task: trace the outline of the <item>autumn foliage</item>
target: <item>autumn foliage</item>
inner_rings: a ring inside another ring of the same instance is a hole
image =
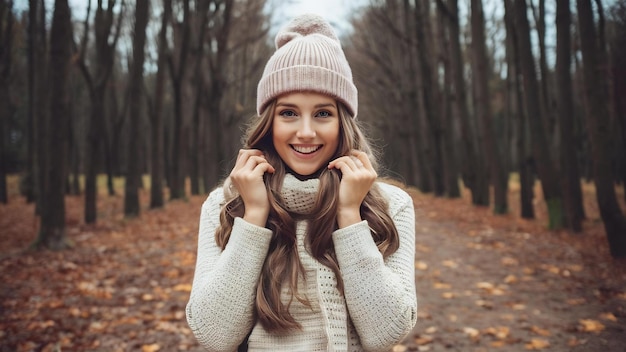
[[[419,318],[416,328],[395,351],[510,351],[533,350],[560,351],[621,351],[626,341],[626,261],[611,259],[590,186],[584,186],[587,217],[582,234],[548,231],[546,211],[538,201],[535,205],[538,220],[522,220],[514,207],[509,215],[495,216],[489,209],[472,206],[467,193],[460,199],[444,199],[410,189],[416,208],[416,280],[419,305]],[[184,309],[188,296],[194,268],[199,212],[204,196],[192,196],[186,201],[171,201],[161,210],[148,210],[148,191],[141,191],[142,216],[128,221],[123,216],[123,195],[99,197],[97,226],[82,223],[83,201],[79,196],[66,196],[68,236],[74,247],[63,251],[35,251],[28,248],[35,238],[37,223],[33,205],[14,195],[7,205],[0,205],[0,351],[201,351],[185,321]],[[510,204],[518,204],[516,188],[510,186]]]

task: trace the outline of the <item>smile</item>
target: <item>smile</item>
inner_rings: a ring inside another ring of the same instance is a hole
[[[321,149],[322,145],[310,146],[301,146],[291,145],[291,148],[297,152],[299,153],[306,154],[311,154]]]

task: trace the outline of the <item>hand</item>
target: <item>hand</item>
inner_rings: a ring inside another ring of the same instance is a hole
[[[243,201],[245,209],[243,219],[253,224],[264,227],[266,223],[270,208],[267,192],[263,179],[264,173],[275,173],[274,167],[268,163],[264,155],[260,150],[252,149],[240,149],[235,165],[229,176],[231,183],[236,189]]]
[[[347,156],[340,157],[330,162],[328,168],[330,169],[334,168],[339,169],[342,173],[342,179],[340,184],[337,221],[340,228],[362,221],[360,214],[360,207],[365,197],[376,180],[377,174],[372,165],[366,153],[354,150]]]

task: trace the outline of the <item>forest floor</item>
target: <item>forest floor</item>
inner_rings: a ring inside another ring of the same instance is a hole
[[[518,194],[513,183],[510,191],[512,208],[509,215],[496,216],[487,208],[471,206],[466,193],[462,199],[437,198],[411,190],[416,209],[416,282],[419,305],[418,322],[412,333],[393,351],[587,351],[622,352],[626,343],[626,259],[612,260],[590,185],[584,188],[587,217],[582,234],[546,230],[545,210],[540,200],[535,203],[536,220],[522,220],[517,214]],[[68,237],[73,243],[73,249],[61,251],[33,251],[28,246],[34,241],[37,228],[33,205],[16,196],[12,196],[8,205],[0,205],[0,351],[201,351],[186,323],[184,309],[190,290],[195,262],[198,218],[204,196],[192,196],[186,201],[171,201],[161,210],[146,210],[148,195],[142,194],[143,211],[139,219],[123,219],[123,196],[99,195],[97,225],[84,225],[81,197],[68,196],[66,200]]]

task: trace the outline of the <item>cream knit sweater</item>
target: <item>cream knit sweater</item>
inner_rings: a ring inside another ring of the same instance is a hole
[[[401,189],[385,183],[377,183],[390,203],[389,211],[399,232],[400,248],[384,261],[373,240],[366,220],[334,232],[333,239],[336,254],[344,284],[344,296],[337,290],[335,274],[310,256],[303,245],[307,222],[301,220],[297,225],[298,252],[307,277],[298,289],[311,303],[310,308],[294,299],[289,311],[302,326],[302,330],[285,335],[267,333],[260,324],[255,323],[253,313],[257,281],[269,247],[271,230],[248,223],[236,217],[228,244],[223,251],[216,245],[214,236],[225,194],[222,188],[215,189],[203,204],[200,221],[197,262],[191,294],[186,310],[188,324],[198,340],[208,351],[234,351],[250,331],[249,351],[388,351],[408,334],[416,323],[417,309],[414,275],[415,217],[412,199]],[[300,181],[287,174],[283,188],[283,198],[292,211],[305,212],[312,206],[319,180]],[[286,289],[283,293],[285,303],[290,296]]]

